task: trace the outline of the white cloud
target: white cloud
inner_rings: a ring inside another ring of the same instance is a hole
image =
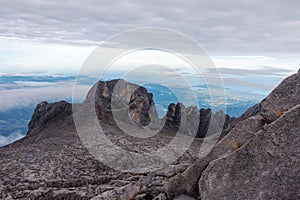
[[[212,59],[215,65],[219,68],[233,68],[237,69],[256,70],[260,69],[263,67],[267,66],[273,68],[277,70],[285,70],[288,72],[284,75],[287,75],[291,73],[296,72],[299,68],[300,59],[296,57],[282,56],[284,57],[258,56],[245,56],[242,55],[238,56],[211,56]]]
[[[1,38],[0,36],[0,69],[2,73],[7,73],[34,72],[41,72],[39,71],[48,72],[60,73],[71,72],[76,72],[81,66],[87,57],[91,52],[94,48],[94,46],[72,46],[65,44],[49,44],[37,42],[33,42],[27,39],[19,39],[15,38],[13,39]]]
[[[194,38],[202,44],[210,51],[235,54],[244,53],[256,54],[289,53],[299,54],[300,41],[298,36],[300,31],[299,20],[300,15],[298,9],[300,5],[300,1],[276,1],[270,0],[262,1],[258,0],[246,1],[225,0],[219,1],[175,0],[171,2],[154,0],[150,2],[135,0],[111,2],[107,0],[69,1],[61,1],[57,0],[49,1],[29,0],[25,1],[17,0],[11,0],[1,4],[0,11],[0,35],[7,37],[27,38],[52,43],[91,45],[103,40],[112,35],[131,28],[150,26],[166,27],[183,32]]]
[[[0,147],[11,143],[17,140],[22,138],[23,137],[25,136],[20,132],[16,131],[18,132],[15,132],[11,134],[8,136],[4,136],[0,135]]]
[[[300,1],[275,1],[267,0],[237,1],[231,0],[219,1],[175,0],[171,2],[154,0],[150,2],[135,0],[111,2],[107,0],[69,1],[11,0],[1,4],[0,11],[0,71],[8,73],[30,71],[77,72],[80,67],[97,44],[113,35],[132,28],[149,27],[160,27],[173,29],[184,33],[193,38],[207,49],[209,54],[234,56],[239,55],[251,55],[247,62],[236,57],[224,58],[219,57],[216,61],[218,67],[256,68],[258,66],[270,66],[280,68],[286,67],[293,68],[298,68],[295,63],[299,63],[300,45],[299,35],[300,29],[299,13]],[[138,39],[134,37],[124,43],[134,43]],[[167,37],[161,37],[161,41],[173,42]],[[252,55],[263,55],[263,60],[257,57]],[[267,61],[267,57],[275,60]]]
[[[1,91],[0,96],[0,111],[8,110],[10,109],[35,105],[42,101],[46,101],[68,99],[72,99],[73,87],[74,83],[70,82],[60,82],[58,83],[54,83],[53,85],[45,87],[31,88],[14,89]],[[81,85],[82,92],[88,91],[89,86]],[[87,93],[83,93],[79,97],[84,97]]]

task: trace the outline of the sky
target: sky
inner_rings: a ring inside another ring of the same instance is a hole
[[[130,29],[146,27],[157,27],[166,28],[181,32],[197,41],[207,52],[217,67],[224,68],[257,69],[264,67],[270,67],[279,69],[290,70],[289,74],[296,71],[299,67],[300,41],[299,35],[300,31],[300,2],[296,0],[281,1],[275,0],[255,0],[249,1],[245,0],[237,1],[230,0],[218,1],[177,0],[171,1],[147,1],[143,0],[127,1],[90,0],[84,1],[61,1],[55,0],[51,1],[31,0],[24,1],[18,0],[1,1],[0,14],[0,73],[50,72],[55,73],[76,73],[89,55],[101,42],[114,35]]]
[[[198,43],[205,51],[215,66],[207,66],[206,71],[209,76],[214,76],[217,67],[225,87],[231,89],[226,92],[230,99],[229,103],[241,106],[246,109],[251,105],[259,101],[280,83],[282,79],[291,74],[297,72],[300,66],[300,14],[299,10],[300,0],[238,0],[209,1],[205,0],[154,0],[150,1],[142,0],[80,0],[76,1],[64,0],[25,0],[0,0],[0,146],[7,144],[23,136],[27,129],[26,125],[36,104],[42,101],[56,101],[61,99],[72,100],[73,85],[76,75],[84,65],[89,57],[99,45],[103,45],[109,39],[128,30],[150,27],[162,28],[180,33]],[[183,83],[178,79],[174,80],[178,73],[181,78],[187,75],[197,88],[199,84],[199,75],[191,72],[189,64],[170,53],[154,51],[135,51],[122,56],[111,65],[112,73],[115,77],[124,74],[128,79],[132,80],[137,77],[144,81],[144,74],[151,74],[147,78],[156,82],[169,80],[172,84]],[[147,42],[145,38],[132,35],[116,43],[108,43],[110,50],[119,50]],[[167,34],[161,34],[159,40],[153,42],[182,45],[184,51],[191,50],[185,42],[179,43],[177,39]],[[91,85],[82,85],[80,97],[85,95]],[[163,66],[158,73],[154,66]],[[11,131],[6,128],[15,126]],[[124,71],[131,69],[130,74]],[[133,69],[133,65],[139,68]]]

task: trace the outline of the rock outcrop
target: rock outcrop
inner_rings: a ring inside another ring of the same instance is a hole
[[[122,131],[109,122],[118,118],[146,130],[154,121],[158,120],[152,96],[145,88],[126,82],[120,79],[106,82],[100,81],[92,87],[85,102],[81,105],[75,105],[84,110],[88,104],[96,107],[97,117],[103,125],[105,134],[112,143],[124,149],[138,153],[151,151],[162,147],[169,143],[174,137],[173,130],[180,130],[187,134],[197,126],[197,136],[188,150],[175,161],[163,168],[149,173],[142,173],[123,172],[112,169],[95,159],[85,147],[78,136],[72,114],[72,105],[64,101],[53,103],[42,102],[36,108],[29,126],[28,134],[22,139],[4,147],[0,148],[0,199],[137,199],[203,199],[300,199],[300,150],[299,146],[300,140],[300,73],[287,78],[261,102],[248,110],[240,117],[236,119],[230,117],[221,111],[213,114],[210,109],[199,109],[195,107],[186,108],[180,103],[170,105],[165,120],[165,129],[161,130],[158,137],[141,138],[131,137],[125,137]],[[222,131],[222,137],[205,156],[199,157],[199,150],[215,131]],[[89,121],[81,120],[89,128]],[[86,115],[90,113],[90,109],[85,111]],[[197,115],[200,120],[193,120]]]
[[[300,82],[300,77],[298,73],[288,77],[281,82],[268,96],[259,103],[248,109],[245,113],[235,120],[230,124],[230,128],[223,132],[222,137],[229,133],[232,127],[236,124],[244,120],[256,115],[260,115],[264,117],[266,123],[270,123],[274,121],[282,115],[286,111],[295,106],[299,104]]]
[[[212,161],[204,171],[199,182],[199,192],[202,200],[237,199],[299,199],[300,195],[300,150],[299,146],[300,142],[300,104],[290,109],[277,120],[260,130],[246,143],[232,153],[226,154],[218,159]]]
[[[290,159],[295,166],[299,166],[300,155],[299,145],[295,142],[290,142],[284,141],[285,137],[292,138],[299,143],[299,130],[300,118],[296,116],[298,105],[300,105],[300,74],[298,73],[287,78],[276,88],[261,102],[248,110],[231,124],[226,133],[223,137],[206,156],[199,159],[183,173],[170,180],[166,187],[166,190],[170,197],[183,194],[203,199],[267,199],[271,197],[278,199],[299,199],[300,195],[300,191],[296,189],[290,189],[284,186],[283,180],[289,180],[294,186],[300,188],[299,177],[299,167],[295,167],[292,169],[287,169],[290,165]],[[273,154],[269,150],[275,151],[277,155],[276,159],[282,163],[280,164],[276,161],[265,163],[264,159],[271,161]],[[273,182],[272,178],[276,179],[272,188],[266,189],[268,183]],[[212,170],[215,162],[220,171],[218,173]],[[278,195],[277,189],[283,190],[284,195]],[[277,140],[278,147],[271,142]],[[284,150],[280,150],[286,145],[290,146]],[[253,160],[253,165],[249,164],[248,160]],[[227,186],[225,186],[225,181],[229,181]],[[251,196],[247,197],[248,193],[255,196]],[[256,191],[258,196],[253,195]],[[240,177],[234,175],[239,173]],[[271,176],[266,179],[267,174]],[[291,197],[289,198],[279,198],[281,197]],[[252,180],[253,172],[255,175]],[[268,172],[262,170],[270,170]],[[289,170],[289,174],[285,172]],[[249,187],[245,186],[249,183]],[[249,149],[248,145],[252,146]],[[233,163],[229,164],[230,160]],[[224,186],[225,189],[220,189]],[[236,163],[238,167],[234,166]],[[264,186],[258,187],[262,184]]]
[[[171,103],[168,108],[168,111],[166,116],[165,127],[170,130],[174,131],[178,131],[179,127],[186,133],[192,132],[196,132],[194,137],[200,138],[204,138],[209,135],[215,134],[216,133],[220,133],[227,130],[231,125],[236,118],[228,116],[221,110],[213,114],[212,110],[208,108],[207,109],[201,108],[200,110],[195,106],[191,106],[187,108],[181,103],[176,103],[178,104]],[[199,124],[194,124],[197,123]]]
[[[164,128],[169,131],[176,132],[180,129],[182,133],[191,134],[196,134],[195,136],[199,138],[203,138],[207,135],[214,134],[226,129],[235,118],[231,118],[222,111],[220,111],[215,114],[212,113],[211,109],[199,109],[195,106],[191,106],[187,108],[181,103],[170,103],[166,116],[163,120],[159,120],[158,117],[153,99],[153,94],[148,92],[145,88],[125,81],[121,79],[115,79],[117,80],[105,81],[99,81],[92,87],[87,96],[85,103],[95,103],[97,115],[100,120],[111,122],[117,120],[122,121],[128,124],[132,122],[138,126],[147,126],[152,122],[152,127],[156,127],[164,123]],[[195,124],[198,120],[199,124]]]
[[[117,85],[117,81],[99,82],[92,87],[84,103],[72,105],[64,101],[53,103],[43,102],[37,105],[29,127],[28,133],[24,138],[4,147],[0,148],[0,199],[92,199],[155,199],[168,199],[163,191],[164,185],[174,174],[184,171],[197,157],[197,148],[202,142],[199,138],[192,144],[189,153],[181,156],[181,161],[174,161],[164,168],[150,174],[122,172],[112,169],[95,159],[85,147],[78,135],[74,122],[72,112],[81,111],[87,115],[94,111],[93,105],[97,108],[97,114],[105,134],[112,143],[123,149],[133,152],[140,153],[149,152],[162,147],[173,139],[174,134],[162,131],[158,137],[151,137],[144,140],[138,137],[128,137],[110,121],[116,118],[123,120],[123,114],[134,126],[143,128],[137,130],[146,129],[155,119],[156,113],[152,96],[145,88],[119,80],[123,84]],[[86,135],[89,135],[89,117],[82,119],[82,123],[87,123]]]
[[[45,101],[40,103],[36,106],[36,107],[33,115],[31,120],[28,125],[28,134],[32,133],[33,131],[37,131],[42,129],[46,127],[47,124],[51,122],[55,122],[55,120],[59,120],[63,119],[72,114],[72,105],[65,101],[61,101],[53,103],[49,103]]]
[[[129,119],[137,125],[140,126],[147,126],[151,121],[151,117],[154,121],[158,119],[154,104],[153,97],[153,93],[148,93],[146,89],[143,87],[127,82],[122,79],[117,79],[109,81],[99,81],[92,87],[87,96],[85,103],[95,103],[97,115],[100,120],[113,120],[117,118],[121,120],[128,122]]]
[[[176,103],[171,103],[168,107],[168,109],[166,117],[165,127],[171,130],[176,131],[179,129],[181,122],[181,109],[183,105],[179,103],[175,104]]]

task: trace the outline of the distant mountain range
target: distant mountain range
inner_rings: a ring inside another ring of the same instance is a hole
[[[25,135],[27,131],[27,125],[32,115],[32,111],[37,103],[45,100],[52,102],[63,99],[69,102],[72,102],[72,88],[76,77],[82,85],[89,85],[97,80],[96,78],[83,76],[79,77],[67,75],[0,75],[0,88],[1,92],[0,105],[0,146],[7,144]],[[263,98],[263,94],[255,94],[245,91],[237,91],[229,88],[225,88],[227,96],[226,112],[231,116],[239,116],[250,107],[258,102]],[[157,106],[157,110],[159,117],[163,117],[166,114],[169,104],[173,102],[178,102],[177,96],[173,93],[181,92],[182,88],[170,88],[157,84],[156,83],[143,85],[150,92],[154,94],[154,101]],[[193,87],[198,96],[199,104],[199,108],[212,108],[214,113],[218,111],[218,106],[211,105],[210,98],[206,85],[195,84]],[[80,102],[84,99],[77,99],[76,102]],[[221,89],[221,87],[213,86]],[[110,78],[104,78],[107,80]]]

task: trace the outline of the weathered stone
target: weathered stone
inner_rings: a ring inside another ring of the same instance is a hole
[[[115,191],[111,190],[104,192],[103,193],[92,198],[90,199],[93,200],[105,200],[118,199],[118,196]]]
[[[79,138],[74,122],[71,108],[72,105],[63,101],[52,104],[45,102],[38,105],[34,115],[30,124],[30,133],[25,137],[7,146],[0,148],[0,199],[45,199],[116,199],[136,197],[151,199],[159,195],[162,200],[166,197],[163,192],[163,186],[167,182],[169,177],[191,164],[197,155],[197,148],[202,141],[196,139],[189,154],[185,154],[181,156],[182,162],[174,161],[171,166],[166,166],[158,172],[145,174],[144,172],[132,174],[112,169],[95,159],[82,143],[82,139]],[[172,133],[162,131],[158,137],[143,138],[126,136],[120,129],[104,120],[99,121],[92,114],[96,108],[88,97],[84,104],[77,104],[73,105],[74,116],[77,116],[78,112],[84,114],[79,123],[84,125],[85,136],[89,137],[94,130],[91,124],[100,122],[105,134],[110,140],[114,144],[125,150],[142,154],[148,152],[161,148],[174,138]],[[132,93],[132,96],[128,95],[129,101],[122,101],[127,109],[131,105],[150,104],[152,96],[150,96],[142,88],[140,92]],[[99,108],[100,118],[109,113],[112,107],[104,103],[110,96],[110,89],[112,85],[104,85],[102,90],[103,107]],[[131,108],[135,111],[131,114],[126,111],[126,115],[135,117],[137,114],[143,117],[143,106]],[[123,90],[118,92],[115,98],[122,99],[126,94]],[[126,158],[122,157],[120,159],[126,164]],[[152,124],[153,120],[151,116],[151,106],[149,111]],[[92,88],[90,93],[97,88],[96,86]],[[144,130],[149,126],[140,128]],[[99,107],[102,102],[98,102]],[[148,168],[147,163],[144,168]]]
[[[152,120],[156,120],[158,119],[156,111],[153,100],[153,94],[147,92],[147,90],[143,87],[127,82],[122,79],[116,79],[109,81],[99,81],[92,87],[87,96],[85,103],[95,103],[97,115],[100,120],[107,120],[111,121],[115,119],[124,121],[128,123],[133,122],[139,126],[147,126]]]
[[[174,198],[174,200],[196,200],[193,198],[185,195],[181,195],[179,196]]]
[[[165,128],[175,132],[179,130],[183,133],[196,136],[198,138],[203,138],[209,135],[214,135],[212,134],[220,133],[229,127],[229,123],[231,123],[236,118],[231,118],[222,111],[219,111],[213,114],[210,108],[206,109],[202,108],[200,110],[195,106],[191,106],[187,108],[181,103],[176,103],[178,104],[171,103],[168,108],[168,113],[167,111],[166,119]]]
[[[190,196],[197,197],[201,194],[198,189],[198,181],[209,164],[210,163],[220,159],[224,156],[229,155],[233,152],[237,151],[250,141],[258,131],[265,129],[266,123],[272,125],[272,123],[276,123],[279,118],[288,110],[300,103],[300,76],[298,73],[287,78],[266,98],[260,103],[247,110],[243,115],[232,122],[228,128],[227,132],[223,135],[223,139],[218,142],[206,156],[200,158],[190,167],[183,173],[171,179],[166,186],[167,193],[172,197],[182,194],[186,194]],[[289,131],[281,130],[289,135]],[[293,147],[297,150],[297,145]],[[298,147],[298,151],[300,151]]]
[[[181,107],[179,103],[176,104],[172,103],[168,106],[167,116],[166,114],[165,128],[166,128],[172,131],[178,131],[181,121]]]
[[[167,200],[167,198],[165,194],[162,193],[153,198],[153,200]]]
[[[199,124],[198,128],[197,137],[202,138],[204,138],[206,135],[208,131],[211,118],[212,113],[211,110],[212,109],[205,109],[201,108],[199,112],[200,112],[200,117]]]
[[[45,101],[40,103],[36,106],[34,113],[30,122],[29,123],[28,127],[29,129],[27,134],[29,134],[35,130],[39,130],[39,131],[44,128],[45,128],[48,123],[53,122],[58,119],[62,119],[72,114],[72,105],[68,103],[65,101],[61,101],[54,103],[49,103]]]
[[[230,154],[224,156],[211,162],[202,174],[199,184],[201,200],[238,199],[300,199],[300,150],[299,146],[300,140],[299,134],[300,126],[300,104],[291,109],[272,124],[265,126],[263,130],[258,131],[256,135],[247,143],[239,149]]]
[[[221,111],[213,114],[208,110],[202,111],[204,117],[203,124],[213,126],[205,135],[205,140],[211,142],[206,147],[203,143],[203,139],[196,138],[187,152],[171,165],[156,171],[151,174],[139,173],[135,174],[117,171],[110,168],[99,162],[86,150],[78,136],[74,124],[70,105],[64,101],[52,104],[45,102],[38,105],[29,126],[29,134],[24,138],[0,149],[0,199],[92,199],[131,199],[135,197],[149,199],[171,199],[175,197],[211,199],[299,199],[300,178],[299,165],[300,156],[299,143],[299,122],[300,114],[299,73],[286,79],[263,101],[250,109],[238,119],[232,119]],[[88,107],[91,103],[96,102],[98,118],[106,122],[104,116],[112,116],[113,112],[126,115],[129,120],[138,126],[143,126],[153,122],[152,114],[156,115],[155,109],[151,110],[154,104],[151,95],[144,90],[123,81],[118,85],[116,81],[96,83],[89,93],[84,105],[75,105],[79,107],[88,115],[94,110],[94,106]],[[148,140],[144,141],[134,137],[124,137],[123,132],[108,123],[103,123],[105,134],[116,145],[123,149],[136,152],[150,152],[161,147],[172,139],[174,134],[162,131],[158,137],[152,137]],[[184,107],[181,103],[171,106],[169,118],[170,122],[178,126],[180,118],[179,130],[189,135],[189,130],[198,125],[193,118],[201,113],[197,107]],[[222,129],[230,132],[217,143],[213,133]],[[88,117],[80,123],[86,123],[86,136],[90,131]],[[200,149],[209,152],[195,161]],[[225,117],[225,124],[221,123]],[[115,107],[122,110],[114,110]],[[201,128],[207,130],[206,126]]]

